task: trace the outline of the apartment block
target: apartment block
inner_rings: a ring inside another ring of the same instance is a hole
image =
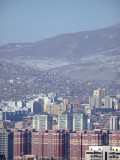
[[[86,150],[85,153],[85,160],[94,160],[92,159],[97,160],[120,160],[120,147],[103,146],[89,146],[89,150]]]
[[[87,118],[85,114],[81,113],[75,113],[77,114],[73,114],[73,131],[86,130],[87,130]]]
[[[5,129],[0,129],[0,155],[6,158],[7,160],[8,158],[8,134]]]
[[[62,130],[50,130],[48,131],[39,131],[35,132],[37,131],[32,132],[32,154],[34,155],[38,155],[38,158],[49,159],[53,158],[55,159],[59,159],[63,160],[64,158],[68,158],[69,156],[69,136],[68,132],[66,132]]]
[[[73,115],[65,113],[58,115],[58,129],[64,130],[67,129],[73,129]]]
[[[110,133],[109,136],[109,146],[120,146],[120,131],[114,131]]]
[[[52,129],[52,116],[47,113],[40,113],[33,116],[33,128],[36,130],[47,130]]]
[[[100,97],[98,98],[103,99],[106,95],[107,97],[107,91],[104,87],[103,89],[99,88],[93,91],[93,96],[96,97]]]
[[[116,116],[110,116],[109,121],[109,129],[115,131],[113,130],[118,130],[119,128],[119,118]]]
[[[67,104],[54,104],[50,103],[52,104],[46,105],[46,112],[52,115],[57,115],[62,113],[66,111],[67,107]]]
[[[27,130],[18,130],[14,131],[14,149],[13,147],[14,158],[18,156],[26,155],[27,154],[31,154],[31,131],[30,131],[26,129]]]
[[[108,132],[106,132],[97,130],[95,131],[78,131],[75,133],[70,133],[70,159],[73,160],[85,160],[85,151],[89,149],[89,146],[101,146],[102,144],[106,144],[109,142],[107,141],[106,140],[106,136],[108,139]]]

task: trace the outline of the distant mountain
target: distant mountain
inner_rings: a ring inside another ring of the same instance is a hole
[[[87,69],[93,76],[93,80],[95,76],[96,77],[97,74],[102,72],[102,78],[105,75],[104,70],[107,70],[108,72],[110,66],[113,72],[113,77],[115,77],[116,68],[117,70],[117,74],[119,77],[120,63],[120,24],[118,24],[110,27],[91,31],[84,31],[75,33],[71,33],[59,35],[55,37],[42,40],[32,43],[14,43],[5,45],[0,47],[0,56],[5,58],[8,57],[16,58],[23,57],[27,57],[31,60],[34,59],[38,60],[45,59],[52,59],[56,60],[67,61],[67,64],[59,65],[51,68],[55,68],[55,70],[60,70],[66,74],[70,73],[72,69],[78,73],[78,71],[79,73],[82,65],[82,67],[82,71],[85,68],[84,74],[80,75],[80,77],[83,76],[87,78],[88,80],[89,76],[84,76],[88,74],[88,73]],[[97,73],[93,71],[97,69],[98,67],[98,69]],[[85,67],[83,68],[83,66],[85,66],[89,67],[88,69]],[[99,70],[102,66],[102,68],[100,72]],[[111,76],[111,73],[107,74]],[[62,71],[63,69],[64,67],[64,71]],[[77,71],[76,70],[77,67]]]

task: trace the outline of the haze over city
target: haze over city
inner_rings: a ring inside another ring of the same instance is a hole
[[[49,38],[60,34],[67,33],[71,33],[81,31],[98,29],[103,28],[116,24],[120,22],[120,1],[118,0],[62,0],[19,0],[10,0],[12,1],[6,0],[1,0],[0,3],[0,45],[14,42],[32,42],[46,38]]]
[[[120,160],[120,1],[118,0],[0,0],[0,160],[94,160]]]

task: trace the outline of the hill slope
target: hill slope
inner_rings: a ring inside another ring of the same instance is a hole
[[[0,57],[8,58],[10,57],[19,61],[24,61],[28,64],[39,67],[42,69],[52,69],[52,71],[58,71],[63,74],[68,75],[73,77],[84,79],[106,79],[104,80],[112,79],[110,80],[120,77],[120,24],[109,27],[91,31],[85,31],[81,32],[64,34],[51,38],[46,39],[32,43],[14,43],[5,45],[0,47]],[[105,78],[106,73],[107,77]]]

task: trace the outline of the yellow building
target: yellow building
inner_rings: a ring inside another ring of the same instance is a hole
[[[67,107],[67,104],[48,104],[50,105],[46,105],[46,112],[53,115],[57,115],[62,113],[66,111]]]
[[[0,119],[0,128],[4,128],[3,123],[2,119],[1,121]]]

